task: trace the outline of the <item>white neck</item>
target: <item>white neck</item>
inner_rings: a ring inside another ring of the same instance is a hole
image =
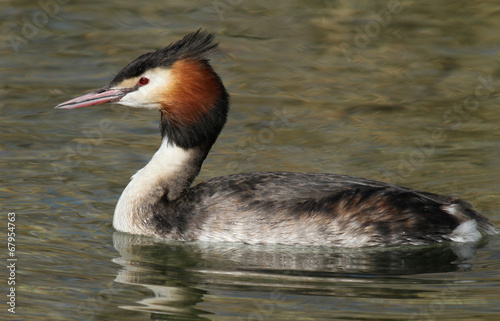
[[[190,159],[193,158],[193,150],[186,150],[176,146],[165,137],[160,147],[146,166],[133,175],[130,182],[123,192],[117,204],[114,215],[113,221],[113,225],[116,230],[133,234],[154,235],[149,223],[154,213],[154,206],[160,202],[165,196],[170,200],[177,198],[191,183],[198,172],[199,166],[194,172],[194,177]]]

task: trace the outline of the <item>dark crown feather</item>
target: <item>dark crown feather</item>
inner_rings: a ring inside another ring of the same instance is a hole
[[[190,33],[180,40],[169,45],[161,49],[141,55],[121,70],[110,83],[110,86],[115,85],[126,79],[140,76],[147,70],[162,66],[163,67],[168,67],[172,65],[177,61],[183,59],[202,60],[207,61],[209,56],[218,52],[218,43],[213,43],[214,34],[200,29],[195,32]]]

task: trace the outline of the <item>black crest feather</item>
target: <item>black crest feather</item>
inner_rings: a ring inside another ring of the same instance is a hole
[[[214,34],[200,29],[195,32],[190,33],[180,40],[169,45],[161,49],[141,55],[121,70],[110,83],[110,86],[116,85],[125,79],[131,78],[139,76],[147,70],[162,66],[167,67],[171,66],[177,61],[181,59],[203,60],[208,62],[208,57],[213,54],[218,52],[218,43],[213,42],[214,38]]]

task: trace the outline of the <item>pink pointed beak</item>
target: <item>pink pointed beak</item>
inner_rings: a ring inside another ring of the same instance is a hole
[[[128,93],[137,89],[133,87],[131,88],[120,88],[110,89],[106,87],[97,90],[64,102],[56,106],[55,108],[60,109],[71,109],[90,106],[116,102],[118,101]]]

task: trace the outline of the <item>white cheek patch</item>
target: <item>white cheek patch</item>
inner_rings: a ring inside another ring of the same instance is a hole
[[[140,87],[136,90],[129,93],[116,103],[131,107],[153,109],[157,109],[161,107],[161,101],[165,94],[173,84],[173,77],[171,74],[171,70],[165,68],[159,67],[147,71],[143,74],[134,78],[125,80],[115,87],[118,88],[122,88],[124,87],[129,88],[137,85],[138,82],[141,77],[145,77],[149,79],[149,83]]]

